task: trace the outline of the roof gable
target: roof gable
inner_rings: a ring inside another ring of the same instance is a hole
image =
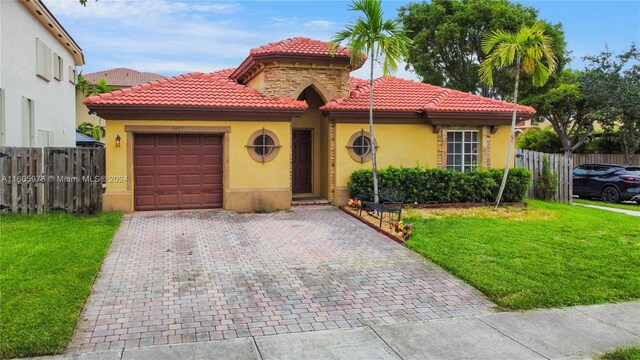
[[[503,113],[507,113],[513,110],[513,103],[493,99],[427,84],[394,77],[382,77],[374,80],[374,110],[379,111],[419,112],[423,111],[434,112]],[[369,81],[361,79],[351,78],[351,93],[349,99],[338,99],[331,101],[321,108],[325,111],[363,111],[369,109]],[[518,112],[524,114],[534,114],[535,110],[529,106],[518,105]]]
[[[200,73],[192,73],[146,83],[131,87],[89,97],[84,100],[84,104],[93,109],[115,107],[122,107],[133,108],[137,107],[150,108],[221,109],[237,109],[304,110],[308,107],[305,102],[291,99],[277,99],[263,96],[257,90],[238,84],[227,76],[232,69],[228,69],[208,74]]]

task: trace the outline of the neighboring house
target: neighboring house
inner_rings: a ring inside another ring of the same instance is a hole
[[[107,85],[115,90],[135,86],[144,83],[164,79],[165,77],[156,73],[140,72],[132,69],[124,68],[113,69],[95,72],[81,75],[87,80],[88,90],[90,91],[100,79],[105,79]],[[104,121],[94,114],[82,103],[86,97],[81,91],[76,91],[76,124],[78,125],[84,122],[89,122],[98,125],[104,126]]]
[[[75,147],[75,97],[76,67],[84,64],[84,56],[80,48],[46,7],[40,0],[1,0],[0,8],[0,146],[22,146],[33,147],[52,146]]]
[[[271,210],[290,208],[293,198],[324,198],[335,204],[344,204],[349,198],[348,181],[353,170],[371,168],[368,117],[369,86],[366,80],[350,78],[351,67],[348,50],[341,48],[332,56],[328,43],[302,38],[293,38],[252,49],[245,61],[236,68],[207,74],[191,73],[87,98],[84,104],[106,120],[106,171],[109,178],[103,203],[104,209],[125,211],[162,209],[221,208],[238,211],[253,211],[260,208]],[[512,104],[426,84],[392,77],[375,79],[375,123],[378,166],[423,166],[463,170],[504,166],[508,147]],[[536,112],[532,107],[520,106],[518,115],[526,119]]]

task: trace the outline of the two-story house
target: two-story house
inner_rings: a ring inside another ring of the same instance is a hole
[[[41,0],[1,0],[0,5],[0,146],[20,146],[33,147],[54,146],[75,147],[76,106],[75,101],[76,66],[84,65],[84,57],[82,50],[48,9]]]

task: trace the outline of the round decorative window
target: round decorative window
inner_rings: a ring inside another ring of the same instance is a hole
[[[362,130],[354,134],[353,134],[349,140],[347,147],[349,153],[353,160],[363,163],[371,160],[372,156],[372,150],[370,134]]]
[[[246,146],[251,157],[256,161],[263,163],[273,160],[276,156],[281,146],[277,137],[273,132],[263,128],[253,133],[250,137]]]

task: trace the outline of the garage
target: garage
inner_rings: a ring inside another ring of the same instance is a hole
[[[134,134],[134,210],[158,210],[218,208],[222,207],[223,178],[222,153],[222,136],[209,134]]]

